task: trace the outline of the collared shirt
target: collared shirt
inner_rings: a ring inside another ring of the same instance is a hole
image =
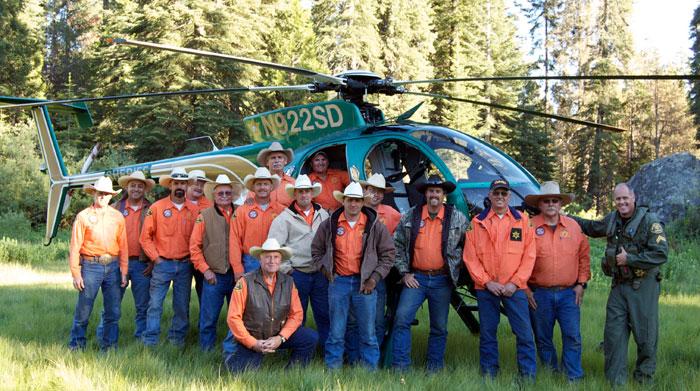
[[[535,236],[537,255],[533,271],[528,283],[536,286],[547,287],[569,287],[578,282],[587,282],[590,278],[590,247],[587,239],[583,234],[578,224],[571,218],[559,215],[559,220],[554,233],[541,214],[531,219],[535,232]]]
[[[145,218],[140,237],[140,245],[150,260],[154,260],[160,257],[167,259],[182,259],[189,256],[189,240],[199,211],[197,206],[186,199],[180,211],[173,203],[169,196],[152,204]]]
[[[290,205],[294,199],[290,197],[286,192],[285,187],[288,183],[289,184],[295,185],[295,179],[288,175],[284,174],[281,178],[279,186],[274,190],[270,193],[270,197],[271,201],[275,201],[281,204],[286,207]],[[248,199],[254,200],[255,193],[249,190],[247,198]]]
[[[282,213],[285,207],[277,202],[271,201],[265,211],[253,200],[248,199],[245,203],[237,208],[233,219],[230,225],[229,250],[229,256],[231,265],[235,273],[243,273],[244,271],[241,258],[243,254],[249,254],[252,246],[261,246],[267,238],[270,226],[275,217]]]
[[[93,205],[78,213],[74,222],[71,239],[69,263],[72,276],[75,278],[81,275],[80,268],[80,255],[93,256],[111,255],[119,258],[121,273],[125,275],[128,271],[128,255],[129,249],[124,218],[121,213],[111,207],[96,209]]]
[[[197,206],[198,210],[198,213],[214,205],[214,203],[206,198],[203,194],[196,203],[192,200],[188,198],[185,198]]]
[[[242,289],[237,288],[233,290],[227,316],[227,322],[235,338],[250,350],[258,340],[247,330],[243,321],[243,316],[247,302],[248,290],[245,278],[241,278],[237,283],[242,285]],[[293,284],[292,289],[291,304],[286,323],[279,334],[289,339],[302,323],[303,319],[303,312],[296,287]],[[273,294],[276,280],[276,274],[271,285],[266,279],[266,282],[272,298]]]
[[[536,254],[534,235],[529,219],[524,213],[516,212],[520,218],[516,219],[509,208],[501,219],[491,208],[482,220],[478,219],[484,214],[472,218],[472,230],[466,233],[463,259],[475,283],[475,289],[485,289],[485,284],[490,281],[494,281],[504,285],[509,282],[513,283],[520,289],[525,289],[533,268]]]
[[[203,250],[203,239],[206,229],[205,219],[198,217],[197,223],[195,225],[190,238],[190,255],[194,268],[203,273],[210,269],[204,257]],[[223,215],[229,219],[229,226],[233,215],[233,210],[232,208],[228,210],[219,209],[223,214]]]
[[[326,180],[321,179],[317,174],[313,172],[308,175],[311,182],[314,183],[320,183],[322,186],[321,193],[313,199],[313,201],[320,204],[325,210],[331,210],[339,208],[342,204],[337,201],[333,196],[333,191],[335,190],[343,192],[346,186],[348,186],[350,182],[349,177],[347,172],[334,169],[327,169]]]
[[[142,199],[135,210],[133,209],[131,204],[127,201],[125,202],[123,215],[125,220],[129,251],[129,257],[139,257],[141,249],[139,244],[139,240],[141,224],[140,213],[143,206],[143,201]]]
[[[387,228],[390,234],[393,236],[397,226],[402,216],[399,212],[390,206],[384,204],[380,204],[376,209],[378,216],[379,221],[383,223]]]
[[[313,223],[314,211],[313,205],[312,207],[311,205],[308,211],[308,216],[305,211],[301,210],[295,202],[294,209],[305,219],[306,223],[311,227]]]
[[[442,269],[445,265],[442,255],[442,250],[441,246],[442,240],[442,228],[443,224],[445,207],[442,205],[434,220],[430,218],[427,205],[423,205],[421,215],[421,220],[419,229],[415,244],[413,261],[412,265],[414,269],[425,271]]]
[[[355,222],[354,227],[351,227],[345,216],[345,211],[339,217],[336,235],[334,260],[337,273],[344,276],[359,274],[360,270],[362,254],[363,236],[367,220],[367,216],[361,212],[359,219]]]

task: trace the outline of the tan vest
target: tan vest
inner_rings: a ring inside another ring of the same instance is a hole
[[[259,268],[244,275],[248,291],[246,305],[243,317],[244,325],[251,335],[257,339],[262,340],[278,335],[286,322],[289,313],[291,308],[291,299],[293,283],[292,277],[278,271],[272,298],[260,268]]]
[[[213,206],[201,211],[205,224],[205,231],[202,240],[202,247],[204,259],[214,273],[221,274],[226,274],[231,267],[229,260],[229,219],[224,215],[219,214],[215,206]]]

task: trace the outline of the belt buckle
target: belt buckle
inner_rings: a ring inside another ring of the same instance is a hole
[[[102,255],[98,257],[97,258],[98,263],[103,264],[101,265],[106,265],[112,262],[113,258],[111,255],[107,254],[106,255]]]

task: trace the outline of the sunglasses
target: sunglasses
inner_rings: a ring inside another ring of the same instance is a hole
[[[542,202],[545,204],[559,204],[560,200],[557,198],[549,198],[547,199],[542,199]]]
[[[215,193],[216,196],[225,197],[229,197],[233,195],[234,194],[230,191],[221,191],[223,192],[219,192]]]
[[[505,190],[501,191],[492,191],[491,194],[493,194],[495,196],[499,196],[504,197],[508,196],[510,192],[508,190]]]

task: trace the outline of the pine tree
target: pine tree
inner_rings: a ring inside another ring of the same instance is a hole
[[[693,53],[690,63],[690,67],[693,74],[698,75],[700,74],[700,4],[695,10],[690,25],[690,37],[693,41],[692,49]],[[691,88],[688,94],[690,101],[690,110],[694,117],[694,123],[697,128],[697,132],[695,138],[697,147],[700,148],[700,81],[691,81]]]

